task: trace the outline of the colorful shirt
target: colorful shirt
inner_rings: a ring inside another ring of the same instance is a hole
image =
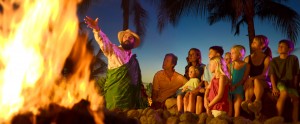
[[[229,85],[227,84],[226,83],[224,91],[223,96],[217,103],[212,106],[212,110],[226,111],[227,113],[229,110],[228,95],[229,89]],[[208,93],[208,98],[209,102],[213,100],[218,94],[219,86],[219,78],[213,78],[210,85],[211,85],[210,88],[209,95]]]
[[[187,79],[182,75],[175,71],[172,76],[171,79],[165,74],[164,70],[161,70],[156,73],[153,80],[153,91],[158,91],[158,92],[155,97],[153,94],[152,97],[153,101],[162,102],[163,102],[168,98],[174,95],[179,88],[184,85],[187,81]]]
[[[118,46],[117,46],[111,42],[107,36],[101,31],[97,32],[96,30],[93,30],[95,39],[99,45],[100,48],[105,56],[107,57],[108,61],[108,69],[113,69],[121,66],[127,63],[130,59],[132,55],[131,51],[125,51],[122,47]]]

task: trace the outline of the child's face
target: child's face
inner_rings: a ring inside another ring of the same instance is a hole
[[[239,51],[238,51],[235,49],[231,49],[231,57],[232,61],[235,61],[240,59],[241,55],[240,55]]]
[[[209,64],[209,68],[210,72],[214,73],[217,67],[216,68],[217,64],[215,61],[210,61]]]
[[[289,48],[287,44],[283,43],[280,43],[278,46],[278,53],[281,54],[288,54],[289,53],[291,49]]]
[[[230,64],[231,60],[231,54],[227,53],[229,54],[225,54],[225,57],[224,57],[226,65],[229,64]]]
[[[259,41],[255,39],[254,39],[251,45],[251,48],[254,50],[259,50],[263,48],[264,47],[263,43],[259,43],[261,42]]]
[[[219,55],[215,50],[209,49],[209,56],[208,54],[209,59],[210,59],[216,56],[220,56]]]
[[[196,72],[195,67],[191,66],[190,68],[189,66],[189,77],[191,78],[195,78],[197,75],[197,70]]]

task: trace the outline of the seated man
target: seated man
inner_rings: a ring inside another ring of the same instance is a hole
[[[154,76],[153,81],[152,99],[153,101],[152,108],[156,109],[163,108],[165,100],[172,96],[174,96],[177,90],[187,82],[187,79],[182,75],[175,71],[174,67],[176,66],[177,62],[177,56],[171,53],[167,54],[166,53],[163,63],[163,67],[162,65],[163,70],[158,71]]]

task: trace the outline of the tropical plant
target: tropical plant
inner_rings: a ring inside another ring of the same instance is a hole
[[[130,17],[133,13],[133,17],[134,25],[136,28],[136,32],[141,38],[145,35],[146,29],[146,22],[148,18],[146,10],[142,7],[139,1],[140,0],[122,0],[121,5],[122,11],[123,9],[123,30],[125,30],[129,28],[129,23]]]
[[[298,33],[300,29],[300,17],[298,13],[292,9],[284,5],[282,2],[286,2],[288,0],[160,0],[158,5],[159,10],[158,15],[158,28],[160,33],[164,27],[166,23],[177,24],[181,16],[190,14],[203,17],[203,16],[208,15],[209,24],[212,25],[219,21],[227,21],[231,22],[232,28],[237,36],[240,32],[240,26],[243,24],[247,24],[249,40],[249,47],[255,35],[254,18],[257,17],[262,20],[271,22],[274,25],[275,29],[279,29],[283,34],[295,42],[297,41]]]

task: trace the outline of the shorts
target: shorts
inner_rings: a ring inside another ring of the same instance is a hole
[[[299,97],[299,95],[296,89],[292,88],[286,87],[284,83],[278,82],[277,85],[277,87],[279,90],[280,91],[286,90],[288,94],[294,95],[298,97]]]
[[[215,117],[217,117],[221,115],[226,115],[227,114],[226,111],[214,110],[212,110],[212,115]]]

